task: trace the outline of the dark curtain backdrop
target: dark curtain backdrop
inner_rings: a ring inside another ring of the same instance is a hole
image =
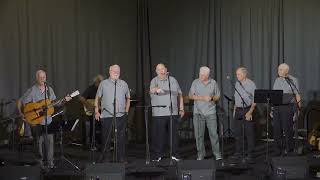
[[[192,80],[198,76],[199,66],[206,65],[212,69],[212,77],[217,80],[224,94],[232,96],[232,88],[226,78],[229,74],[234,80],[234,70],[241,65],[248,67],[250,78],[254,80],[259,88],[271,88],[274,80],[277,75],[277,64],[284,62],[288,63],[291,68],[290,73],[299,78],[305,104],[320,92],[320,65],[319,61],[320,51],[320,24],[318,20],[320,16],[320,1],[316,0],[303,1],[299,0],[161,0],[75,0],[71,1],[59,0],[0,0],[0,98],[18,98],[29,87],[33,84],[35,70],[40,67],[45,68],[48,72],[48,77],[59,97],[70,91],[76,89],[83,91],[95,75],[99,73],[106,75],[109,65],[116,63],[121,66],[122,76],[141,101],[141,105],[149,103],[148,90],[150,79],[155,75],[154,70],[157,63],[162,62],[167,64],[171,74],[177,78],[185,94],[187,94]],[[143,117],[140,113],[136,119],[137,129],[143,129]],[[222,98],[221,105],[226,105],[225,99]]]

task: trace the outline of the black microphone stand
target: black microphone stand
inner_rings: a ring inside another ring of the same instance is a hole
[[[294,90],[295,89],[299,95],[300,93],[296,86],[291,80],[289,77],[285,77],[286,82],[288,83],[290,87],[293,94],[293,97],[295,101],[295,106],[297,107],[295,107],[297,111],[297,113],[294,120],[294,138],[295,136],[294,145],[294,152],[297,153],[298,153],[298,117],[299,107],[299,103],[296,96],[297,95]]]
[[[45,115],[45,134],[43,139],[44,143],[44,148],[42,152],[44,162],[44,166],[48,168],[49,167],[48,156],[48,116],[47,112],[48,108],[47,100],[51,97],[48,96],[50,96],[50,92],[47,91],[50,91],[46,82],[44,82],[45,88],[45,107],[43,108]]]
[[[114,97],[113,104],[114,108],[113,109],[113,117],[114,133],[114,147],[113,158],[113,162],[118,162],[118,159],[117,154],[118,156],[117,147],[117,143],[118,145],[117,138],[117,134],[118,132],[117,128],[116,109],[116,92],[117,80],[115,80],[114,85],[115,85],[114,88]]]
[[[245,106],[248,107],[247,103],[245,102],[243,97],[242,97],[240,93],[236,87],[234,87],[235,90],[237,94],[238,94],[242,101],[242,109],[243,113],[242,126],[242,163],[245,163],[245,153],[244,155],[245,151],[244,153],[245,149],[244,151],[245,142],[244,144],[245,138],[244,139],[245,133],[245,119],[246,121],[245,112]],[[241,82],[239,81],[238,82],[241,86]]]
[[[173,147],[173,113],[172,100],[172,96],[171,85],[170,78],[169,74],[167,75],[168,79],[169,90],[170,102],[170,108],[169,106],[170,110],[170,165],[173,165],[172,156],[173,158],[173,151],[172,153],[173,149],[172,151]]]
[[[159,105],[151,106],[153,105],[148,105],[146,106],[135,106],[138,108],[144,108],[145,123],[145,127],[146,131],[145,130],[146,141],[145,139],[146,143],[146,159],[145,163],[146,165],[150,164],[150,153],[149,136],[149,109],[152,108],[164,108],[167,106],[163,105]]]
[[[96,145],[95,129],[95,124],[96,126],[95,121],[96,121],[95,117],[95,113],[93,113],[92,116],[92,129],[91,142],[90,149],[91,153],[90,155],[92,163],[93,164],[97,163],[96,162],[95,157],[95,151],[97,150]]]
[[[103,132],[106,133],[102,136],[106,136],[107,135],[105,142],[101,142],[101,144],[104,143],[102,151],[100,157],[98,158],[98,162],[102,162],[106,149],[110,147],[107,147],[107,145],[111,137],[111,133],[112,133],[110,130],[108,136],[107,133],[108,131]],[[111,112],[104,108],[101,110],[101,114],[104,111],[106,111],[113,116],[114,116]],[[113,120],[111,125],[113,130],[114,130],[114,121]],[[118,114],[127,114],[127,112],[118,112]],[[120,117],[123,118],[124,118],[124,116]],[[116,133],[114,131],[112,132]]]
[[[229,97],[226,95],[223,96],[227,99],[228,103],[227,101],[227,114],[228,118],[227,125],[228,128],[222,133],[226,135],[224,136],[230,138],[235,136],[234,135],[234,134],[231,128],[230,129],[231,125],[230,110],[230,105],[233,100]]]

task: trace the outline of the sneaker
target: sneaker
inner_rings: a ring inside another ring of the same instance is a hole
[[[181,160],[179,159],[174,156],[170,157],[173,159],[171,160],[174,160],[178,162],[179,161]]]
[[[216,156],[216,161],[222,160],[222,157],[220,156]]]
[[[203,160],[205,158],[201,157],[197,157],[197,160]]]
[[[151,161],[156,162],[160,162],[162,158],[160,157],[157,158]]]
[[[49,162],[48,168],[52,169],[56,167],[55,166],[53,162],[51,162],[50,164]]]

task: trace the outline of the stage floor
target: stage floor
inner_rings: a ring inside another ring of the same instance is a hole
[[[216,162],[216,180],[231,180],[235,179],[240,180],[272,179],[264,176],[268,166],[265,160],[266,158],[265,153],[266,145],[263,141],[258,142],[255,150],[253,163],[248,163],[244,164],[239,161],[230,160],[230,157],[233,152],[233,144],[232,140],[228,140],[225,144],[224,149],[224,160]],[[158,163],[151,162],[150,164],[146,165],[145,156],[145,144],[129,143],[127,146],[127,162],[125,165],[126,179],[158,179],[150,177],[162,177],[162,179],[178,179],[177,174],[178,169],[176,163],[171,164],[168,158],[165,159]],[[47,172],[41,172],[44,180],[84,179],[85,171],[87,165],[92,164],[92,160],[90,158],[91,153],[89,148],[70,144],[66,144],[64,149],[65,157],[80,168],[80,172],[65,162],[60,164],[55,168]],[[29,145],[24,147],[23,148],[23,152],[19,154],[17,147],[14,151],[5,146],[0,148],[0,158],[4,162],[3,167],[20,166],[27,164],[35,164],[39,158],[36,154],[36,146]],[[196,160],[196,152],[195,143],[192,139],[188,141],[182,141],[180,144],[180,149],[182,160]],[[310,152],[303,154],[303,156],[307,157],[310,170],[310,179],[314,179],[315,171],[320,171],[320,152]],[[209,159],[213,160],[212,154],[210,152],[211,146],[209,141],[206,142],[207,156],[205,159]],[[55,145],[55,159],[57,162],[60,158],[60,152],[58,144]],[[271,158],[275,156],[272,150],[272,144],[271,142],[269,154]],[[101,153],[97,152],[94,156],[98,157]]]

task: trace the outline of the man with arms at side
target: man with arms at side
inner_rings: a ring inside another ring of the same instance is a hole
[[[120,65],[112,65],[109,69],[109,78],[102,81],[99,86],[97,92],[95,100],[95,119],[101,122],[101,127],[102,155],[99,161],[107,161],[108,158],[111,140],[112,126],[113,128],[114,107],[116,111],[117,137],[117,159],[113,159],[117,162],[126,162],[125,152],[126,140],[127,112],[129,112],[130,104],[130,92],[127,84],[124,80],[120,79]],[[114,105],[114,98],[117,100]],[[114,95],[116,88],[116,98]],[[101,114],[99,108],[101,106]]]

